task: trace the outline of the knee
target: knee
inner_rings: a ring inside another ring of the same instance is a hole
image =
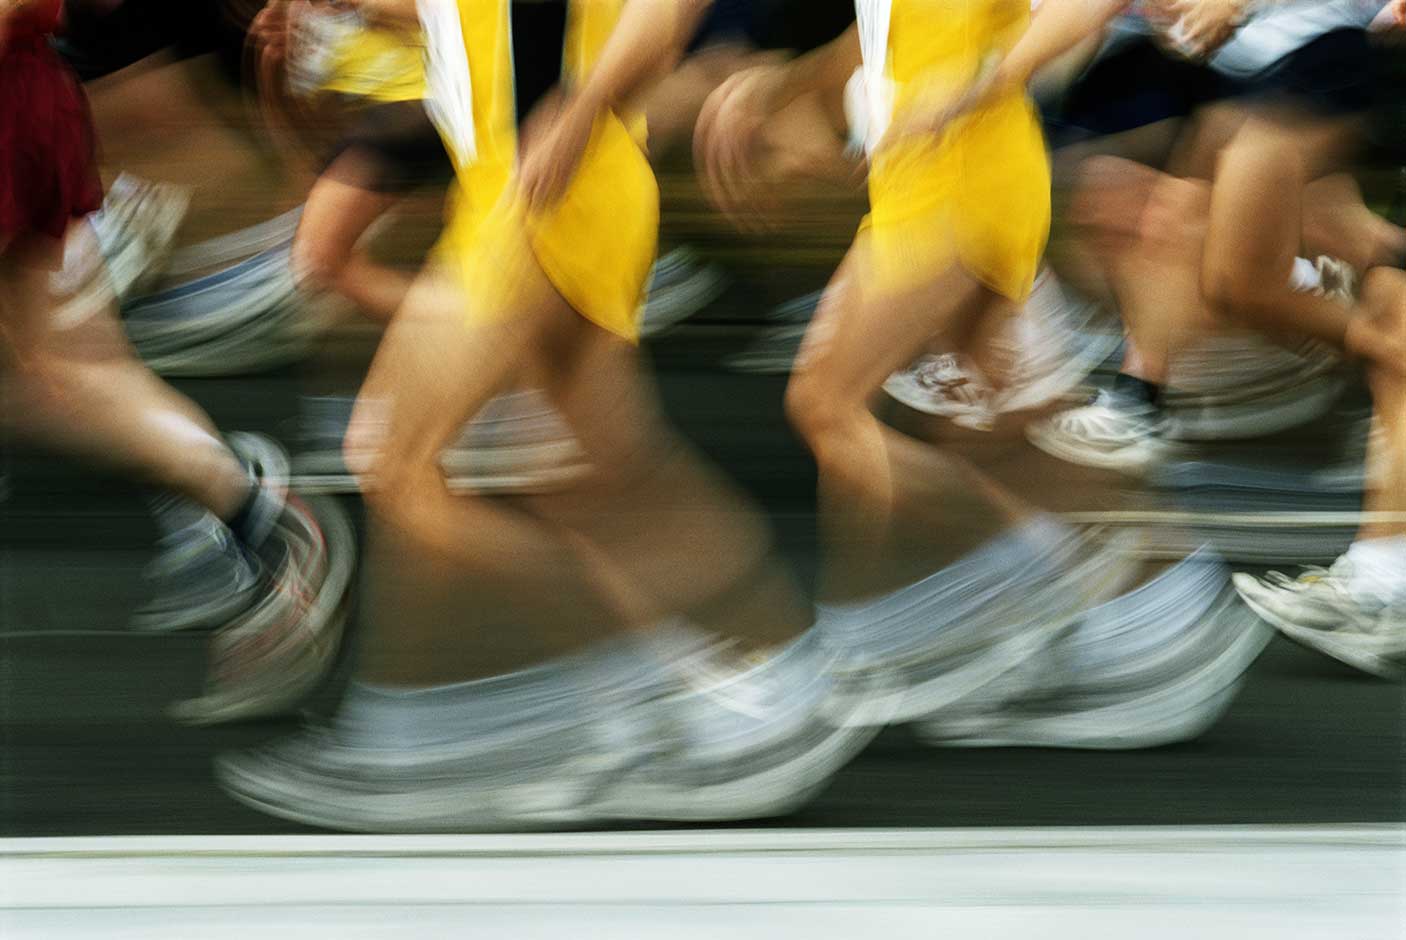
[[[787,388],[785,403],[787,415],[796,431],[811,449],[819,461],[824,462],[834,447],[840,445],[847,436],[847,429],[853,425],[855,417],[864,415],[863,405],[850,403],[812,369],[795,375]]]
[[[1362,281],[1360,297],[1363,305],[1370,311],[1381,326],[1400,335],[1406,335],[1406,272],[1395,268],[1377,267],[1368,272]]]
[[[294,277],[300,285],[316,290],[326,290],[335,287],[349,259],[349,254],[327,240],[309,237],[300,232],[293,245],[291,261]]]
[[[1221,256],[1207,256],[1203,262],[1200,280],[1201,297],[1211,312],[1228,320],[1255,320],[1263,304],[1257,278],[1248,266],[1237,264],[1234,259]],[[1286,283],[1289,275],[1284,274]]]

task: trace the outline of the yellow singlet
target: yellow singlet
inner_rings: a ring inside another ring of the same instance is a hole
[[[869,177],[873,273],[881,290],[900,291],[914,287],[957,262],[992,290],[1018,302],[1031,290],[1048,234],[1050,219],[1050,168],[1041,127],[1033,105],[1023,93],[1015,92],[953,122],[942,135],[913,136],[879,149]],[[962,93],[992,57],[1008,51],[1029,24],[1030,0],[892,0],[886,73],[893,84],[893,120],[898,124],[912,110]]]
[[[518,149],[512,43],[532,43],[532,36],[511,36],[509,0],[454,0],[469,80],[458,100],[460,115],[446,114],[446,102],[455,96],[436,92],[436,84],[455,84],[449,64],[458,50],[431,48],[431,115],[435,116],[456,166],[457,185],[446,229],[436,250],[436,262],[460,277],[467,295],[473,298],[471,318],[502,317],[513,314],[513,271],[519,270],[526,250],[573,309],[606,330],[632,341],[637,340],[639,315],[656,249],[659,212],[659,190],[643,150],[644,124],[638,115],[606,113],[599,117],[585,153],[562,200],[541,214],[528,215],[517,198],[513,173]],[[619,18],[623,0],[569,0],[561,76],[567,87],[584,81]],[[472,122],[463,118],[471,100]]]

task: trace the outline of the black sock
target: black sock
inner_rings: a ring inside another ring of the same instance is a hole
[[[1112,390],[1118,395],[1129,400],[1152,407],[1159,406],[1162,394],[1161,386],[1120,371],[1115,377]]]

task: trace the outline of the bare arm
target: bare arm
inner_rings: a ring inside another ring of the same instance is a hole
[[[812,92],[841,92],[854,72],[862,63],[858,26],[854,24],[840,36],[823,46],[796,59],[787,65],[777,70],[777,79],[767,104],[773,110],[778,110],[805,94]]]
[[[676,64],[705,13],[711,5],[711,0],[627,0],[620,17],[591,73],[574,97],[579,104],[595,112],[616,107],[631,99],[647,85]]]
[[[711,0],[628,0],[596,64],[580,88],[573,90],[564,108],[540,141],[529,145],[519,170],[519,188],[530,210],[541,211],[559,199],[566,190],[587,147],[598,117],[632,99],[651,81],[675,64]]]
[[[993,91],[1027,86],[1035,74],[1044,66],[1075,47],[1086,38],[1099,32],[1116,16],[1130,5],[1130,0],[1044,0],[1027,30],[997,67],[991,81]]]
[[[890,128],[886,139],[891,140],[915,133],[921,134],[941,131],[953,120],[1017,89],[1026,90],[1039,71],[1092,36],[1099,34],[1112,19],[1130,5],[1130,0],[1044,0],[1026,31],[1003,58],[983,74],[978,76],[970,88],[954,101],[943,101],[932,110],[920,109],[899,125]]]

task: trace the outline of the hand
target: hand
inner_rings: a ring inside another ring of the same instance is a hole
[[[1167,34],[1183,53],[1193,58],[1203,59],[1211,55],[1229,40],[1244,22],[1246,17],[1247,0],[1169,0],[1166,6],[1176,20]]]
[[[773,190],[765,182],[759,168],[764,128],[773,111],[774,92],[783,79],[783,68],[778,66],[759,66],[736,73],[711,94],[703,106],[695,129],[694,144],[695,165],[706,194],[714,205],[740,229],[749,230],[767,227],[765,220],[777,204]]]
[[[600,109],[589,101],[579,97],[571,100],[558,110],[535,116],[521,138],[523,154],[518,171],[518,189],[529,213],[539,213],[554,206],[566,192],[587,149]],[[551,107],[550,102],[544,102],[544,107]]]
[[[923,135],[940,137],[957,119],[979,108],[990,99],[1000,81],[1000,66],[986,67],[967,89],[955,98],[945,94],[930,103],[919,102],[906,117],[891,124],[877,146],[881,150],[909,136]]]
[[[248,37],[254,44],[259,56],[261,65],[268,63],[280,63],[287,58],[291,20],[288,0],[270,0],[253,19],[248,30]]]

